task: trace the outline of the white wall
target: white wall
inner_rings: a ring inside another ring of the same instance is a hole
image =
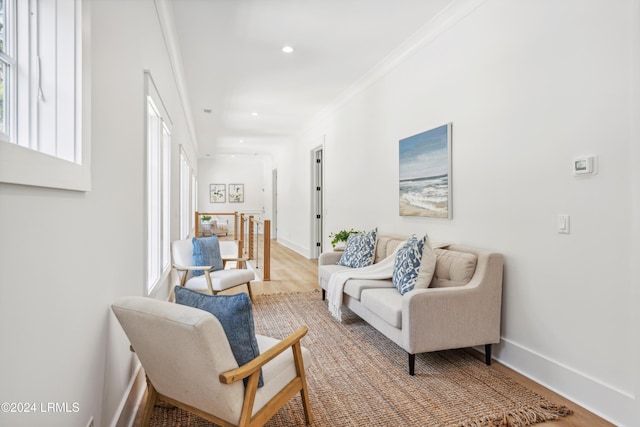
[[[110,304],[122,295],[141,295],[143,291],[144,239],[144,69],[151,71],[173,122],[172,166],[174,179],[172,183],[172,235],[178,235],[178,144],[191,144],[153,0],[111,0],[91,2],[91,20],[90,24],[92,63],[91,125],[92,129],[92,190],[87,193],[0,184],[0,270],[3,276],[0,291],[0,379],[0,400],[11,402],[78,402],[80,411],[75,413],[0,414],[0,424],[15,426],[85,426],[93,415],[96,426],[114,426],[136,365],[127,340],[110,311]],[[158,290],[157,297],[166,296],[167,283]]]
[[[450,17],[458,22],[423,45],[378,80],[311,125],[300,137],[300,147],[278,168],[281,176],[299,177],[286,190],[287,220],[282,221],[280,230],[302,248],[309,247],[309,180],[309,152],[325,134],[325,245],[330,231],[353,227],[407,234],[428,232],[432,240],[458,242],[501,251],[505,256],[505,269],[502,342],[495,354],[501,361],[620,425],[638,425],[638,316],[638,229],[640,184],[637,171],[640,108],[638,104],[640,8],[637,0],[612,2],[601,0],[528,1],[488,0],[467,16]],[[443,220],[398,216],[398,140],[449,122],[453,122],[453,220]],[[576,178],[569,172],[573,157],[588,154],[598,155],[598,175]],[[571,214],[571,235],[556,233],[557,214]]]
[[[271,219],[271,160],[261,156],[253,157],[240,156],[234,157],[224,155],[198,159],[198,212],[246,212],[263,219]],[[226,203],[210,203],[210,184],[225,184],[226,194]],[[244,203],[229,203],[228,184],[244,184]]]
[[[274,166],[278,171],[277,183],[278,187],[278,201],[277,236],[278,242],[298,252],[307,257],[309,256],[310,204],[310,189],[312,184],[310,172],[311,158],[310,148],[303,144],[294,143],[276,152],[274,158]]]

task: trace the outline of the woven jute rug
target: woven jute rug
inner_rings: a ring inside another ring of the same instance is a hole
[[[257,333],[282,339],[301,325],[308,325],[309,331],[301,343],[311,351],[312,363],[306,369],[314,426],[320,427],[357,426],[527,426],[568,415],[572,412],[567,407],[551,403],[462,349],[416,355],[415,377],[408,375],[407,353],[347,309],[344,314],[342,324],[335,321],[328,311],[326,301],[321,300],[319,292],[255,296],[254,311]],[[167,405],[159,405],[154,410],[151,425],[157,427],[198,426],[215,426],[197,416]],[[305,426],[304,413],[298,395],[270,420],[267,426],[274,427]]]

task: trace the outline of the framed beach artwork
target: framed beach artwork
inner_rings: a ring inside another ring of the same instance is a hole
[[[399,212],[401,216],[415,216],[441,218],[452,218],[451,199],[451,133],[452,125],[450,123],[403,139],[399,140]]]
[[[229,195],[229,202],[232,203],[243,203],[244,201],[244,184],[230,184],[228,185]]]
[[[226,200],[226,188],[225,184],[210,184],[210,203],[224,203]]]

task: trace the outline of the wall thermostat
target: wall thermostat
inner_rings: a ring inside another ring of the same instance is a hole
[[[595,156],[583,156],[585,157],[580,157],[573,160],[572,171],[573,175],[578,175],[595,174]]]

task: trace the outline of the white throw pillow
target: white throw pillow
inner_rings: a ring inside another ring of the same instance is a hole
[[[420,266],[414,287],[414,289],[424,289],[429,287],[432,281],[435,271],[437,258],[434,249],[433,249],[428,235],[425,235]]]

